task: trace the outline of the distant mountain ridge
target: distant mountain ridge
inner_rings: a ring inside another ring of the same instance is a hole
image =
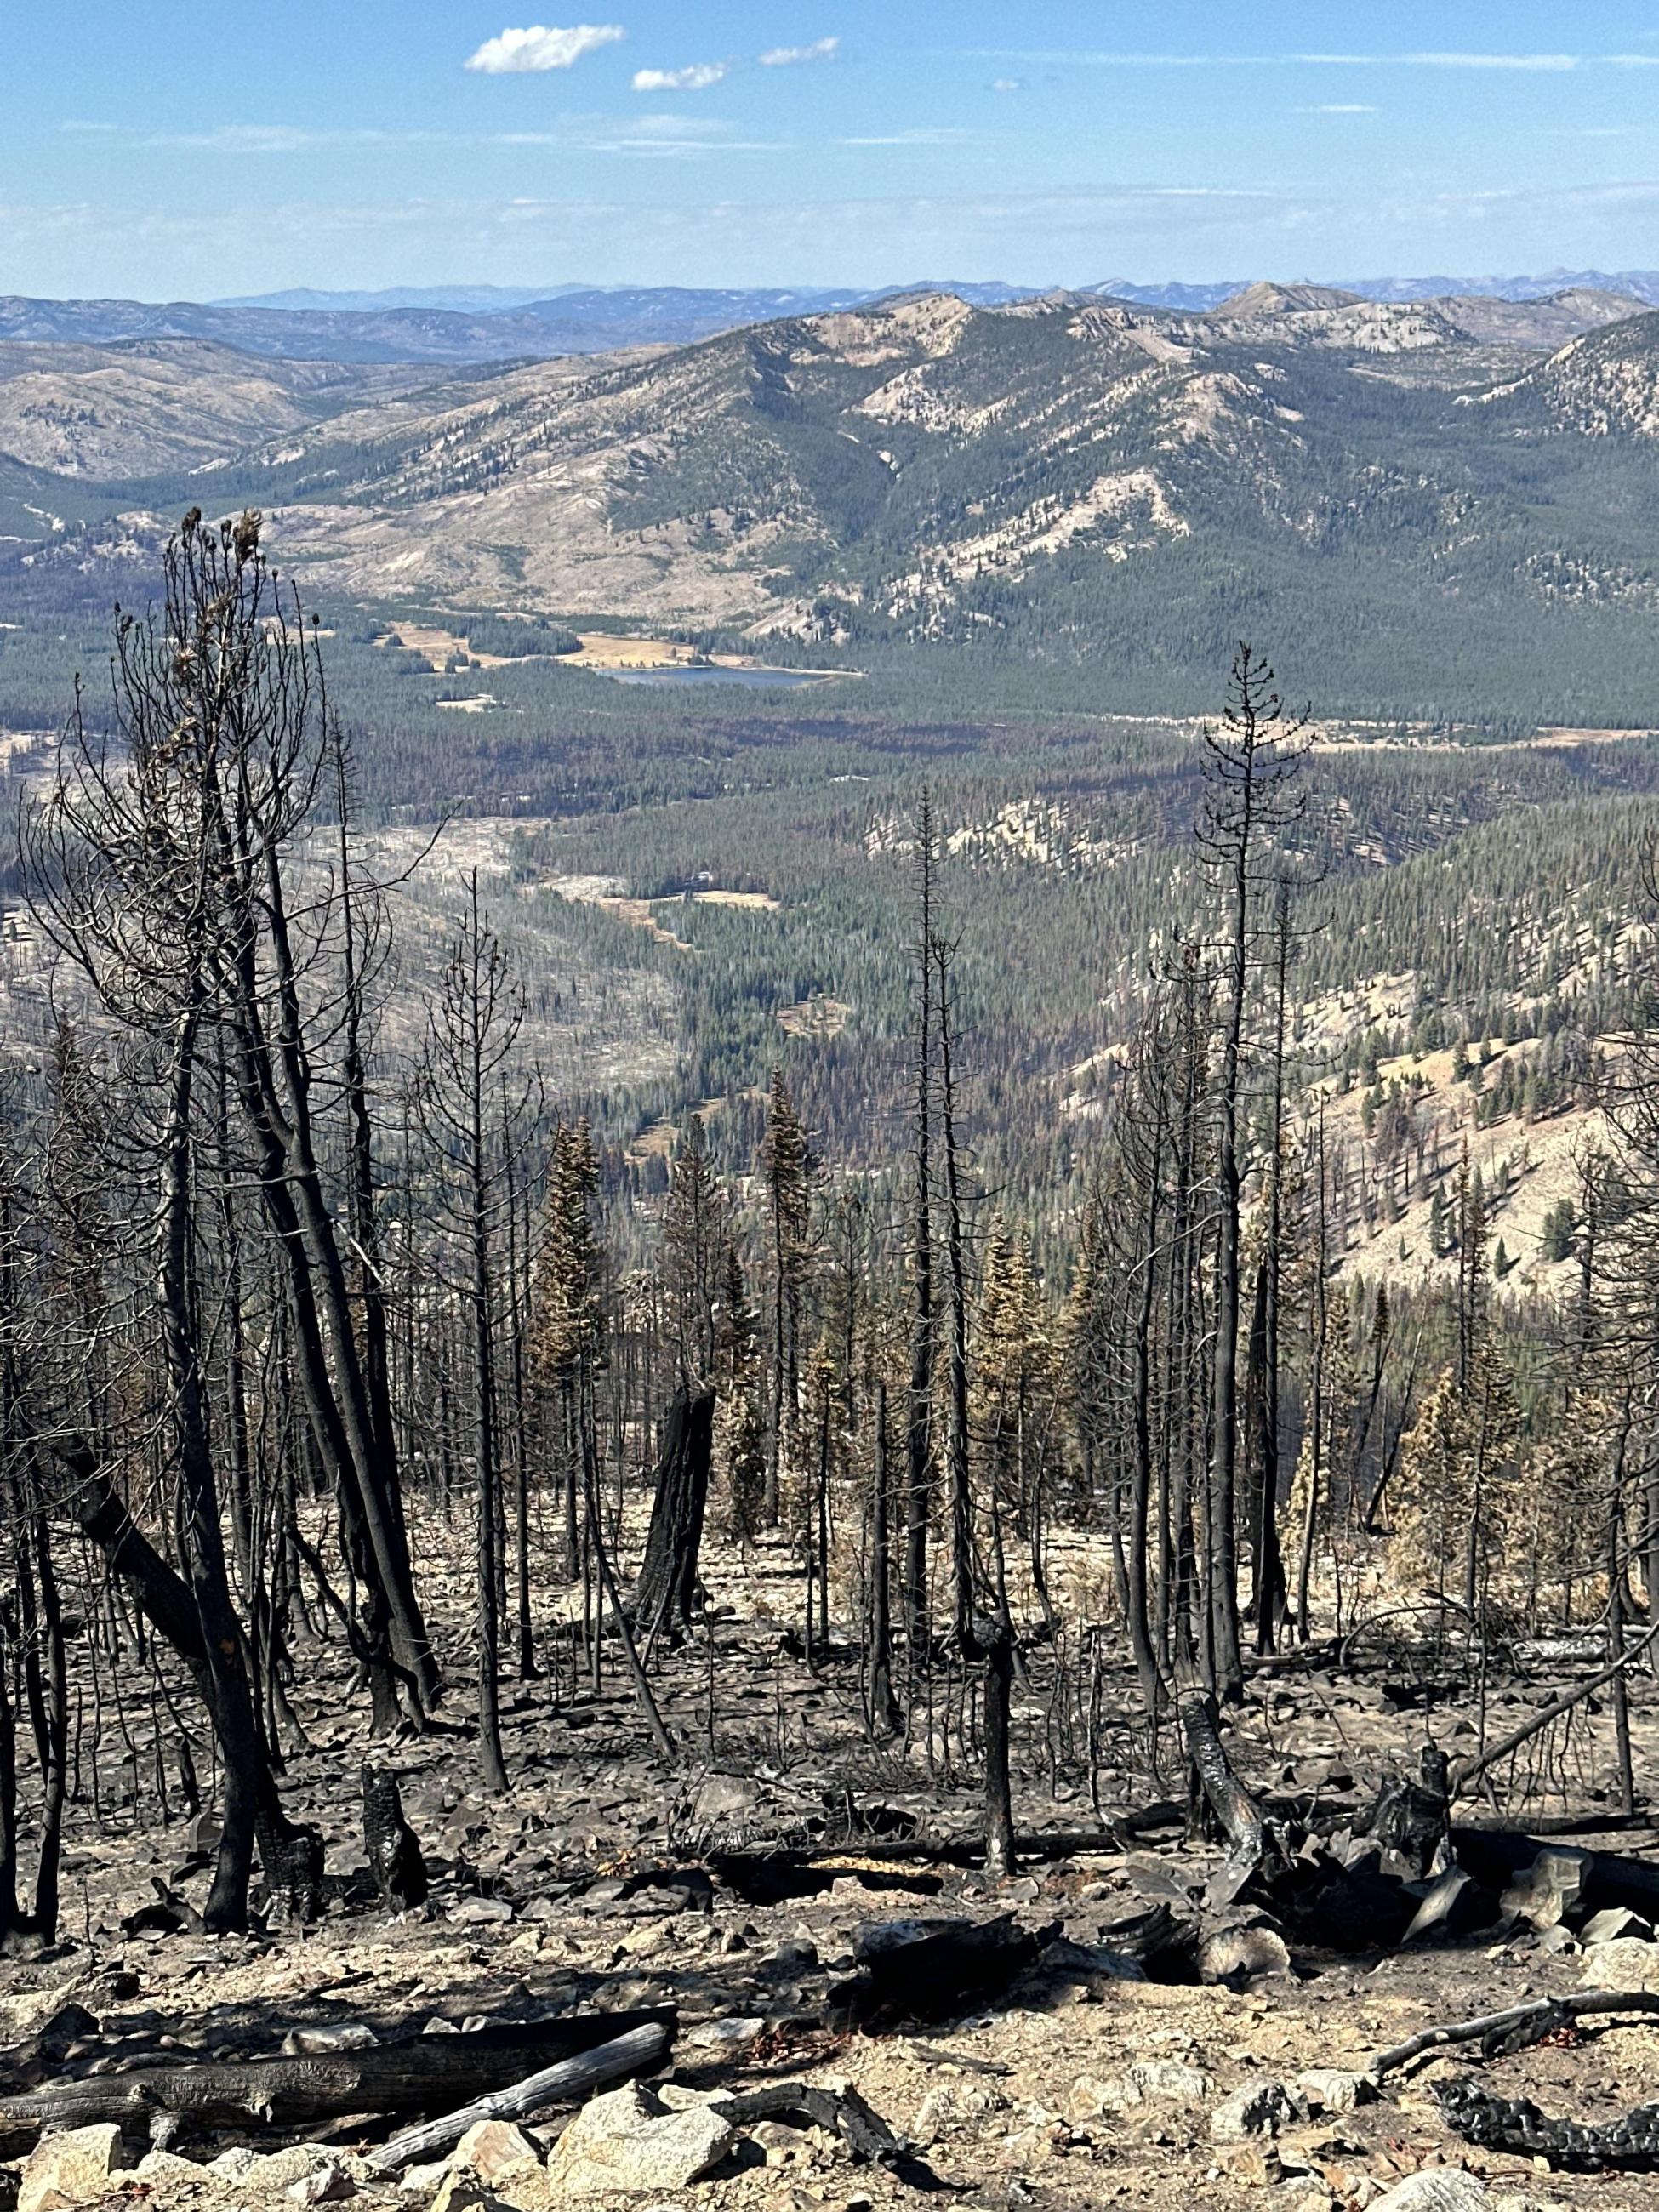
[[[878,289],[555,286],[542,293],[492,286],[410,288],[384,293],[295,291],[208,303],[0,297],[0,342],[110,343],[131,340],[183,339],[226,345],[258,357],[366,364],[402,362],[483,368],[510,361],[609,352],[640,345],[683,345],[730,330],[807,315],[852,311],[896,298],[941,294],[984,309],[1051,295],[1057,287],[927,281]],[[1066,291],[1060,296],[1115,300],[1182,314],[1206,313],[1244,293],[1406,305],[1477,298],[1517,306],[1567,296],[1623,300],[1626,307],[1659,304],[1659,271],[1561,272],[1553,278],[1382,279],[1339,286],[1264,283],[1142,285],[1116,277]],[[1525,317],[1488,314],[1482,331],[1495,342],[1558,343],[1573,332],[1559,313],[1529,337]]]

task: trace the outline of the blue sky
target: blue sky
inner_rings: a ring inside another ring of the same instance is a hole
[[[0,292],[199,298],[279,287],[499,283],[893,283],[924,276],[1054,282],[1528,271],[1559,266],[1659,267],[1659,0],[1438,0],[1364,6],[1164,0],[1157,8],[1078,0],[599,0],[574,14],[556,0],[292,0],[236,9],[210,0],[13,0],[0,18]]]

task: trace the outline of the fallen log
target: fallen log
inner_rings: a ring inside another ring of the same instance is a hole
[[[936,1894],[938,1879],[902,1871],[914,1864],[975,1867],[984,1859],[984,1840],[978,1835],[922,1835],[897,1838],[851,1838],[772,1850],[710,1850],[701,1854],[707,1867],[720,1880],[751,1902],[775,1902],[812,1893],[812,1871],[858,1873],[894,1868],[893,1887],[915,1887]],[[1173,1799],[1110,1816],[1103,1828],[1024,1832],[1016,1836],[1016,1854],[1021,1861],[1050,1862],[1066,1857],[1121,1853],[1137,1838],[1179,1824],[1186,1818],[1186,1807]]]
[[[368,2162],[377,2172],[391,2173],[449,2150],[477,2122],[521,2118],[552,2104],[575,2101],[617,2081],[649,2071],[665,2058],[672,2041],[670,2029],[659,2023],[636,2027],[581,2055],[560,2061],[506,2088],[480,2097],[447,2115],[402,2132],[369,2156]]]
[[[1658,1620],[1639,1638],[1600,1669],[1541,1709],[1478,1756],[1459,1761],[1450,1772],[1450,1789],[1454,1797],[1473,1782],[1557,1719],[1564,1716],[1612,1678],[1623,1673],[1659,1638]]]
[[[1547,2114],[1532,2100],[1496,2096],[1468,2079],[1460,2079],[1437,2086],[1436,2094],[1444,2118],[1462,2139],[1481,2148],[1544,2160],[1553,2167],[1579,2172],[1659,2172],[1659,2102],[1641,2106],[1612,2123],[1588,2124]]]
[[[1543,1996],[1502,2011],[1425,2029],[1385,2051],[1372,2061],[1366,2072],[1376,2081],[1426,2054],[1471,2042],[1480,2044],[1484,2057],[1503,2056],[1528,2047],[1563,2027],[1575,2026],[1581,2019],[1659,2012],[1659,1993],[1595,1991],[1581,1996]]]
[[[1228,1843],[1225,1858],[1206,1889],[1206,1903],[1217,1911],[1233,1901],[1262,1863],[1269,1849],[1269,1833],[1261,1807],[1235,1774],[1220,1738],[1214,1699],[1200,1689],[1183,1692],[1178,1707],[1192,1774]]]
[[[447,2035],[418,2035],[356,2051],[235,2061],[144,2066],[0,2098],[0,2122],[56,2128],[139,2119],[216,2126],[306,2124],[351,2113],[410,2114],[505,2088],[556,2061],[575,2057],[629,2031],[654,2026],[673,2032],[678,2015],[665,2009],[573,2015],[542,2023],[504,2026]]]

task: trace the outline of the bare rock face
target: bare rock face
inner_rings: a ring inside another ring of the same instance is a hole
[[[55,2205],[75,2205],[94,2202],[109,2191],[112,2176],[125,2169],[120,2129],[113,2123],[101,2123],[58,2133],[42,2142],[26,2161],[19,2185],[18,2212],[50,2212]]]
[[[517,2182],[511,2186],[512,2201],[523,2206],[556,2206],[568,2200],[596,2197],[613,2202],[634,2191],[672,2191],[696,2180],[719,2162],[734,2141],[733,2127],[714,2110],[704,2105],[671,2112],[648,2087],[632,2083],[592,2098],[562,2133],[544,2172]]]

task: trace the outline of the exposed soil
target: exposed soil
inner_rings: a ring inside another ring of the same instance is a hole
[[[106,1734],[94,1810],[88,1704],[66,1880],[66,1942],[50,1958],[2,1970],[0,2030],[14,2048],[70,1998],[102,2023],[63,2063],[71,2075],[101,2055],[258,2054],[299,2025],[365,2021],[381,2037],[429,2021],[535,2017],[574,2008],[678,2004],[681,2035],[664,2078],[703,2093],[785,2079],[853,2083],[966,2208],[1293,2204],[1301,2212],[1364,2205],[1407,2172],[1446,2162],[1487,2179],[1493,2205],[1634,2207],[1650,2202],[1649,2180],[1554,2174],[1464,2146],[1443,2123],[1428,2084],[1479,2063],[1455,2051],[1351,2112],[1308,2109],[1271,2137],[1227,2144],[1210,2135],[1215,2105],[1245,2081],[1354,2069],[1415,2030],[1632,1971],[1632,1946],[1598,1954],[1521,1927],[1406,1953],[1304,1955],[1241,1988],[1133,1978],[1113,1937],[1172,1876],[1197,1882],[1215,1862],[1171,1825],[1124,1849],[1036,1861],[1000,1887],[958,1866],[879,1856],[908,1828],[972,1833],[976,1778],[958,1742],[960,1688],[944,1680],[908,1747],[870,1743],[852,1649],[838,1644],[814,1675],[789,1650],[802,1589],[787,1547],[769,1543],[744,1555],[721,1546],[709,1561],[710,1630],[660,1660],[659,1692],[686,1765],[665,1772],[621,1674],[576,1684],[556,1613],[542,1624],[546,1677],[507,1686],[503,1724],[512,1792],[491,1802],[476,1790],[459,1601],[443,1622],[457,1664],[443,1731],[390,1753],[434,1876],[430,1916],[388,1923],[370,1908],[335,1904],[316,1929],[234,1940],[121,1929],[156,1885],[200,1904],[206,1866],[179,1791],[176,1731],[161,1711],[162,1797],[149,1700],[110,1710],[116,1679],[100,1660]],[[1316,1667],[1261,1677],[1232,1745],[1256,1787],[1358,1808],[1395,1757],[1406,1765],[1427,1724],[1455,1752],[1479,1723],[1453,1705],[1401,1711],[1412,1688],[1362,1652],[1352,1680]],[[851,1974],[854,1934],[868,1919],[1002,1911],[1064,1941],[1009,1990],[924,2022],[881,2017],[853,2027],[836,1992]],[[823,2135],[767,2123],[714,2176],[655,2201],[707,2209],[914,2206],[918,2191]],[[290,1747],[287,1806],[324,1828],[331,1874],[363,1867],[356,1802],[365,1719],[336,1643],[302,1645],[294,1705],[307,1742]],[[1562,2038],[1480,2069],[1490,2086],[1580,2118],[1606,2118],[1659,2094],[1659,2019]],[[1040,1653],[1019,1706],[1018,1816],[1022,1831],[1096,1829],[1071,1687]],[[1097,1786],[1106,1820],[1165,1794],[1133,1770],[1138,1730],[1128,1680],[1106,1674]],[[1608,1745],[1587,1722],[1558,1773],[1588,1819],[1604,1810]],[[1175,2060],[1205,2077],[1202,2093],[1125,2101],[1130,2066]],[[730,1854],[845,1838],[836,1864],[781,1871]],[[1560,1686],[1560,1667],[1491,1692],[1493,1733]],[[459,1589],[465,1532],[434,1530],[422,1548],[434,1588]],[[1056,1584],[1080,1599],[1094,1565],[1080,1540],[1056,1557]],[[1651,1759],[1656,1717],[1645,1682],[1636,1695],[1642,1766]],[[386,2137],[386,2122],[331,2130],[343,2154]],[[188,2201],[191,2187],[173,2169],[147,2185],[150,2201]],[[1643,1830],[1593,1838],[1601,1849],[1645,1850],[1655,1839]],[[216,2203],[240,2201],[230,2182],[204,2173],[198,2187]],[[204,2160],[235,2137],[176,2144]]]

